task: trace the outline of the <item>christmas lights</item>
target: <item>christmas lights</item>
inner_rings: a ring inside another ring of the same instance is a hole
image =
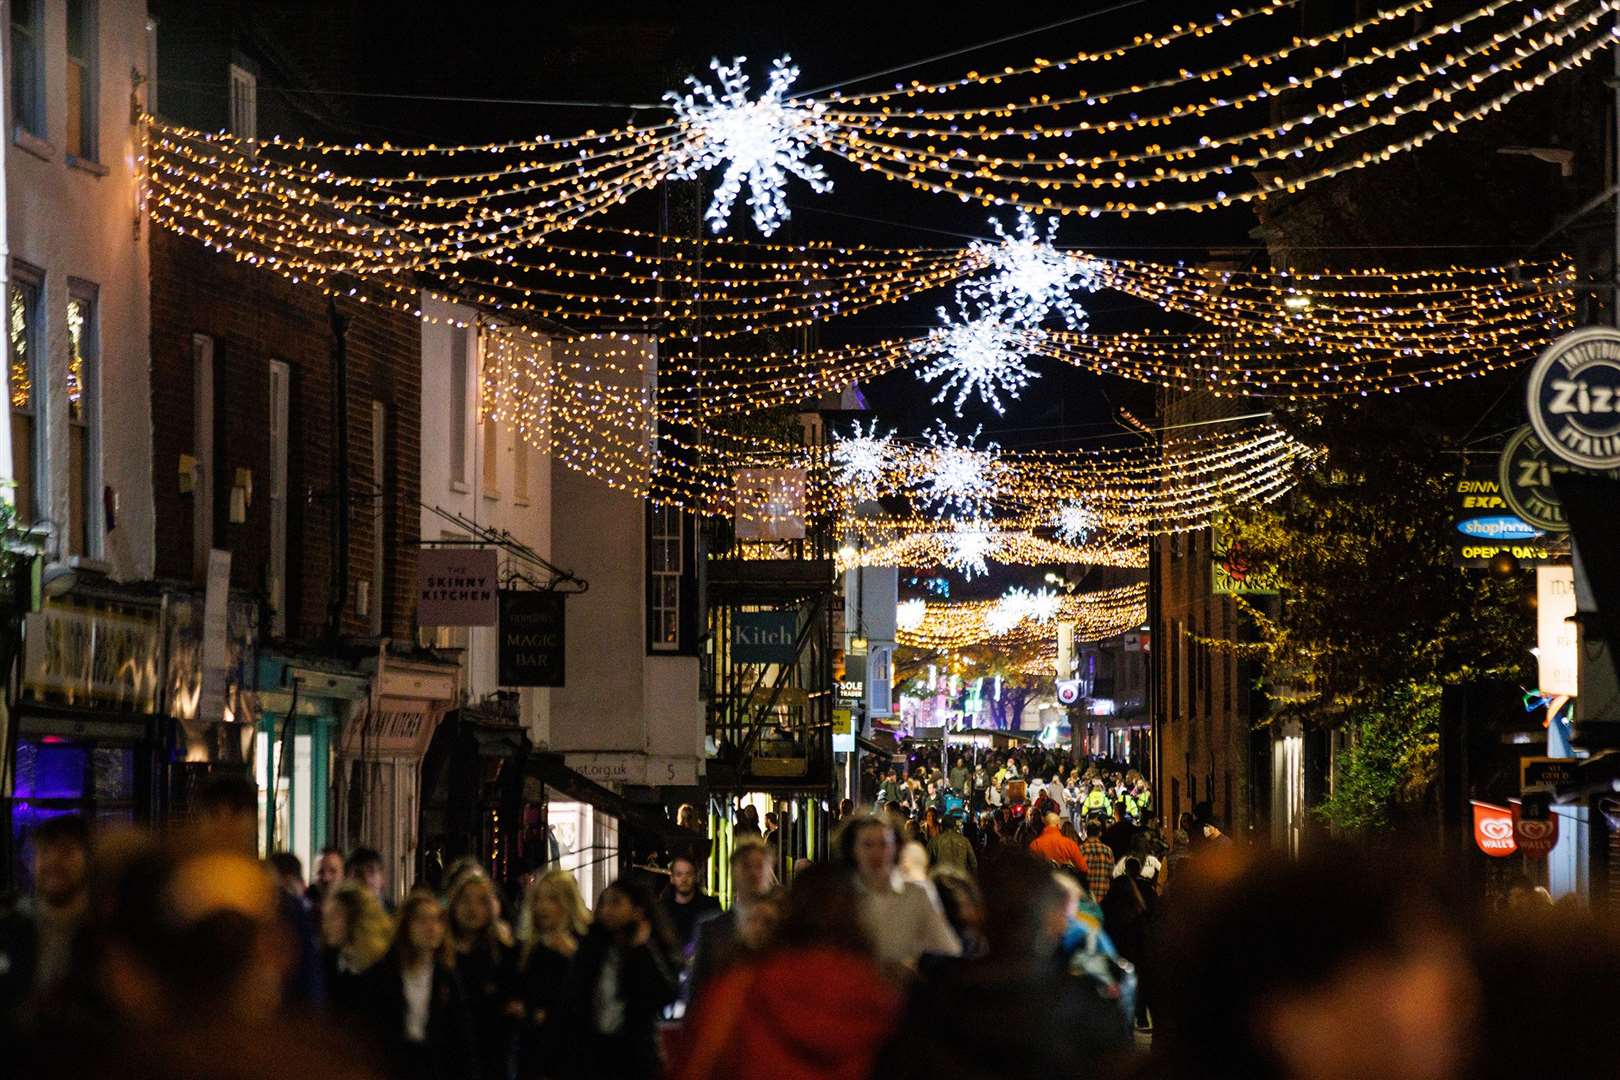
[[[894,448],[892,434],[881,434],[877,421],[873,420],[865,431],[857,420],[851,436],[834,438],[832,453],[833,468],[835,481],[856,502],[868,501],[877,497],[880,483]]]
[[[1033,595],[1017,589],[998,599],[971,601],[906,601],[921,605],[921,611],[913,613],[904,627],[897,627],[897,640],[902,645],[936,651],[953,651],[985,644],[1032,644],[1045,640],[1056,641],[1056,624],[1072,625],[1077,642],[1102,640],[1139,627],[1147,617],[1147,583],[1137,583],[1115,588],[1064,595],[1048,592]],[[1040,596],[1041,618],[1031,618],[1029,606],[1034,596]]]
[[[1000,447],[992,440],[982,450],[974,446],[982,429],[978,428],[964,438],[951,431],[940,421],[924,434],[929,453],[926,468],[918,479],[915,495],[924,506],[943,517],[967,520],[986,517],[998,490],[999,469],[997,459]]]
[[[932,358],[915,372],[922,381],[945,380],[932,401],[940,404],[954,391],[953,411],[959,418],[967,398],[975,394],[999,414],[1004,413],[1003,395],[1014,400],[1035,375],[1024,360],[1043,333],[1037,329],[1020,328],[989,313],[970,317],[964,310],[957,321],[942,307],[937,311],[942,325],[912,347],[917,354]]]
[[[990,276],[965,283],[960,291],[965,296],[984,301],[1000,317],[1026,327],[1038,327],[1052,313],[1059,315],[1070,329],[1080,329],[1086,324],[1086,315],[1071,295],[1076,288],[1094,289],[1096,284],[1091,261],[1058,250],[1055,246],[1057,219],[1048,219],[1046,238],[1042,238],[1027,213],[1020,211],[1014,234],[1006,234],[999,219],[990,218],[1000,242],[974,241],[967,250],[991,270]]]

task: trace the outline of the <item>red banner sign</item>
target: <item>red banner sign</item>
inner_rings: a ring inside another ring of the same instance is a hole
[[[1545,858],[1558,842],[1559,830],[1559,821],[1556,813],[1549,813],[1544,817],[1531,819],[1522,816],[1522,804],[1515,800],[1512,806],[1514,837],[1518,851],[1532,858]]]
[[[1474,835],[1476,844],[1482,852],[1493,857],[1505,857],[1513,855],[1517,850],[1513,813],[1507,808],[1472,800],[1474,820]]]

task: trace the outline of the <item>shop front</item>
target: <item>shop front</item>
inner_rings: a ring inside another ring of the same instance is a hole
[[[525,827],[525,810],[523,767],[532,744],[519,718],[516,695],[501,695],[479,706],[465,706],[448,713],[433,735],[422,766],[421,853],[417,879],[437,889],[449,867],[462,857],[476,858],[496,880],[512,887],[548,861],[547,846]]]
[[[345,851],[364,845],[381,853],[387,873],[387,889],[400,900],[417,878],[422,764],[441,717],[457,704],[459,668],[441,661],[395,656],[384,651],[364,662],[371,671],[369,709],[353,710],[341,725],[335,781],[335,836]]]
[[[259,662],[258,697],[260,716],[256,734],[255,771],[259,790],[261,854],[286,849],[301,858],[307,873],[322,849],[332,843],[334,833],[332,812],[336,735],[351,718],[367,714],[371,695],[371,676],[335,659],[273,651],[263,656]]]
[[[27,836],[43,819],[78,813],[99,825],[146,823],[162,816],[168,799],[166,773],[171,737],[161,712],[162,630],[160,598],[110,593],[104,596],[50,599],[24,619],[21,672],[11,716],[9,798],[5,799],[6,884],[22,883],[28,861]]]

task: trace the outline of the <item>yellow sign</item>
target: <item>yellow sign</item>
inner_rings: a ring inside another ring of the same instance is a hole
[[[851,736],[855,734],[853,718],[854,714],[853,710],[845,708],[834,708],[832,712],[832,729],[834,734]]]

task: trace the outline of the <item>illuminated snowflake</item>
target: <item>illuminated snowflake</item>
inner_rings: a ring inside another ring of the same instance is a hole
[[[988,517],[991,503],[997,492],[999,475],[998,444],[990,442],[981,450],[973,445],[981,432],[978,428],[968,437],[961,439],[937,420],[935,426],[924,435],[928,448],[928,463],[916,493],[922,503],[939,515],[959,519],[979,519]]]
[[[1087,314],[1072,297],[1075,289],[1095,290],[1097,286],[1095,267],[1089,260],[1057,249],[1054,242],[1057,225],[1056,217],[1048,219],[1047,235],[1043,238],[1028,214],[1020,211],[1015,234],[1006,233],[998,219],[990,219],[1000,242],[975,241],[968,248],[983,260],[991,275],[962,285],[961,294],[987,302],[1013,324],[1031,327],[1040,325],[1050,314],[1059,314],[1070,329],[1081,329],[1087,324]]]
[[[944,563],[970,579],[976,575],[988,573],[987,559],[996,547],[996,534],[984,528],[975,526],[967,526],[945,534],[942,538],[945,549]]]
[[[915,630],[922,625],[926,617],[926,601],[920,598],[912,598],[900,602],[896,609],[896,626],[898,630],[907,631]]]
[[[774,60],[767,89],[758,99],[749,100],[749,79],[741,69],[746,57],[738,57],[728,66],[715,59],[710,63],[720,82],[719,92],[692,76],[687,76],[688,94],[666,93],[664,99],[673,107],[677,121],[686,128],[687,141],[674,152],[671,175],[680,179],[695,179],[705,170],[724,166],[724,173],[705,214],[715,232],[723,230],[746,179],[754,222],[763,234],[770,235],[788,215],[785,198],[787,175],[792,174],[807,182],[816,193],[830,192],[832,185],[821,166],[806,159],[824,131],[820,103],[787,101],[785,93],[800,73],[787,56]]]
[[[832,451],[833,468],[838,484],[849,491],[856,501],[866,501],[877,497],[887,464],[892,460],[894,451],[892,433],[881,434],[876,420],[872,420],[868,430],[863,431],[861,424],[857,421],[850,436],[835,438]]]
[[[1039,624],[1047,624],[1056,619],[1061,612],[1062,601],[1060,596],[1052,590],[1042,589],[1032,592],[1015,586],[1002,596],[986,617],[986,628],[992,635],[999,636],[1008,633],[1026,620]]]
[[[1079,502],[1068,502],[1056,510],[1053,519],[1053,527],[1058,537],[1066,543],[1076,546],[1083,545],[1100,522],[1100,517],[1095,511]]]
[[[1062,611],[1062,600],[1060,595],[1052,590],[1043,588],[1031,593],[1026,593],[1023,602],[1025,617],[1035,623],[1046,624],[1055,620]]]
[[[920,379],[930,382],[943,376],[944,382],[933,402],[942,402],[954,391],[953,411],[960,418],[963,404],[974,393],[999,414],[1004,412],[1002,394],[1013,400],[1036,374],[1027,366],[1026,355],[1043,333],[1037,329],[1020,327],[989,313],[971,317],[959,307],[961,318],[955,322],[943,307],[937,310],[942,324],[913,346],[913,350],[933,359],[916,373]]]

